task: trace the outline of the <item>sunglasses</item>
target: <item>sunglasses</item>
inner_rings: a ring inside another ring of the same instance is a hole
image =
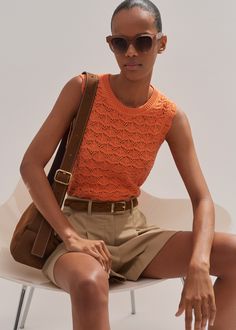
[[[144,53],[145,53],[151,50],[153,46],[153,42],[155,38],[155,40],[159,40],[163,36],[162,32],[160,32],[156,34],[141,34],[137,35],[133,38],[129,38],[121,35],[114,35],[106,37],[106,41],[107,41],[109,45],[111,50],[115,53],[125,54],[127,51],[131,43],[133,45],[137,52]]]

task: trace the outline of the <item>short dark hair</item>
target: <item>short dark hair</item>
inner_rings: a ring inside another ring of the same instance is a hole
[[[155,21],[155,26],[158,32],[162,32],[162,24],[160,12],[159,10],[154,3],[149,0],[125,0],[116,8],[112,16],[111,21],[111,27],[115,15],[119,12],[124,9],[130,9],[134,7],[138,7],[146,11],[147,11],[154,17]]]

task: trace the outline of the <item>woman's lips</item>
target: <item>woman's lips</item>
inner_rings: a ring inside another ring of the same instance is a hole
[[[143,64],[133,63],[128,63],[124,65],[125,68],[129,70],[135,70],[140,69],[140,68],[142,65]]]

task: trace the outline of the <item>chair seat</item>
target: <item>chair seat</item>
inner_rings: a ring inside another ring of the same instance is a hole
[[[14,260],[10,253],[9,247],[12,234],[16,224],[23,211],[28,205],[30,201],[29,195],[21,179],[13,194],[0,208],[0,278],[16,282],[22,284],[22,289],[15,321],[14,330],[19,329],[19,321],[21,318],[21,323],[20,327],[23,328],[25,323],[32,297],[34,288],[42,288],[58,292],[63,292],[62,290],[49,281],[41,271],[19,263]],[[153,196],[141,190],[141,194],[139,197],[140,209],[145,215],[149,223],[155,224],[166,229],[187,230],[191,230],[192,222],[192,209],[190,201],[186,199],[161,199]],[[111,283],[109,292],[112,293],[126,291],[130,291],[131,299],[131,308],[132,314],[135,314],[135,302],[134,291],[139,288],[160,283],[163,279],[157,279],[141,278],[136,281],[128,281],[115,283]],[[216,204],[216,222],[218,229],[228,231],[231,220],[226,210]],[[22,308],[27,288],[31,288],[30,289],[22,318]]]
[[[0,277],[9,280],[30,286],[38,287],[42,287],[54,290],[61,290],[58,288],[47,279],[41,271],[17,262],[13,259],[10,253],[9,248],[5,246],[1,246],[0,251]]]
[[[42,288],[48,289],[56,291],[62,291],[62,290],[49,281],[40,270],[21,264],[17,262],[13,259],[11,255],[8,247],[0,247],[0,277],[4,279],[13,281],[24,285]],[[126,291],[131,289],[135,289],[147,286],[164,280],[162,279],[159,280],[146,278],[142,278],[137,281],[127,281],[115,283],[110,284],[110,293],[117,292]]]
[[[109,289],[110,293],[117,292],[127,291],[132,290],[136,290],[136,289],[145,287],[151,285],[157,284],[162,281],[165,281],[165,279],[160,279],[144,278],[140,278],[136,281],[128,281],[130,280],[125,281],[122,283],[111,283]]]

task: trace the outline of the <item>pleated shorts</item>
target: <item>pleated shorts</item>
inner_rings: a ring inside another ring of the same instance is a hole
[[[95,212],[90,213],[86,211],[77,211],[67,206],[63,207],[63,211],[68,220],[82,238],[93,240],[103,240],[111,254],[112,258],[112,265],[110,275],[110,280],[115,280],[122,281],[129,280],[136,281],[144,270],[166,243],[177,231],[175,230],[166,230],[153,224],[149,224],[146,217],[137,205],[133,209],[124,211],[123,213]],[[63,241],[48,258],[42,270],[45,275],[57,286],[54,276],[54,266],[59,257],[69,252],[65,247]]]

